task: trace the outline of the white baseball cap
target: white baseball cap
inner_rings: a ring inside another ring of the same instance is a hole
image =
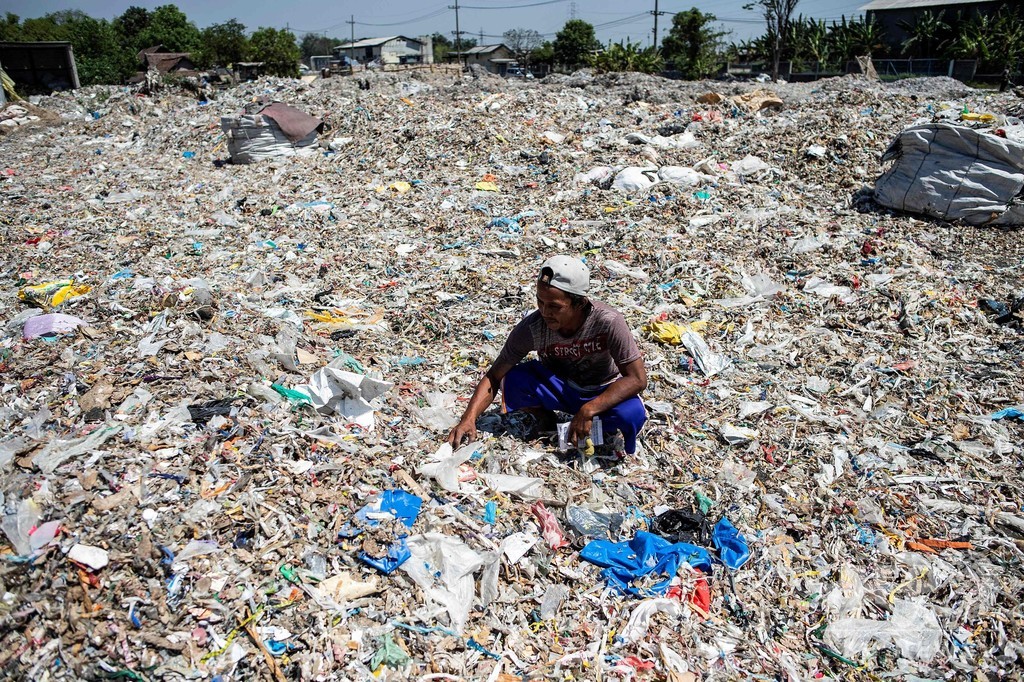
[[[541,266],[539,277],[539,281],[543,282],[568,293],[583,296],[587,295],[590,285],[590,273],[588,268],[581,260],[563,255],[558,255],[547,259]]]

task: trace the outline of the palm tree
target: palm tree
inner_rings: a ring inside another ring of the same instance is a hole
[[[964,59],[975,59],[982,63],[989,61],[994,44],[995,33],[994,18],[990,15],[983,13],[977,13],[966,21],[958,22],[959,28],[958,34],[948,47],[952,57]]]
[[[913,56],[929,58],[938,56],[938,51],[950,38],[951,26],[943,20],[944,10],[936,13],[927,10],[918,16],[913,24],[903,21],[899,22],[901,27],[910,35],[902,44],[902,49]]]
[[[851,22],[849,26],[850,30],[850,45],[855,51],[855,56],[871,56],[875,51],[885,51],[885,32],[881,25],[873,17],[868,21]]]
[[[841,23],[832,22],[829,31],[829,41],[831,52],[842,62],[853,60],[857,55],[856,51],[853,46],[852,33],[851,26],[856,22],[852,19],[848,24],[844,14],[841,18]]]
[[[808,57],[812,59],[818,64],[827,63],[831,56],[831,48],[828,38],[828,32],[824,20],[809,20],[806,29],[806,49]]]

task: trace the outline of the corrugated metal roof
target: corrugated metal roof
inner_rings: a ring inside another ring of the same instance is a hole
[[[486,54],[497,50],[504,47],[504,48],[509,49],[503,44],[495,44],[491,45],[476,46],[465,51],[463,53],[467,55],[482,54]]]
[[[420,40],[401,35],[378,38],[372,38],[360,40],[353,43],[345,43],[334,48],[335,50],[342,49],[373,47],[381,45],[394,40],[401,39],[409,42],[424,43]]]
[[[986,3],[993,3],[998,0],[874,0],[859,8],[859,11],[874,11],[904,9],[925,9],[933,7],[942,7],[952,5],[960,5]]]

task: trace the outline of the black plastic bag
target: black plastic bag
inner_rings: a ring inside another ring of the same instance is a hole
[[[677,509],[667,511],[653,519],[649,531],[673,542],[682,542],[702,546],[710,546],[712,534],[712,528],[705,515],[698,511]]]

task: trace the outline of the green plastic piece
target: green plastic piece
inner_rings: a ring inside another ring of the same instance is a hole
[[[381,646],[373,655],[370,666],[371,670],[375,670],[382,664],[392,668],[401,668],[410,662],[411,658],[393,639],[391,633],[386,633],[380,638]]]
[[[700,508],[701,513],[707,515],[708,513],[714,505],[714,501],[704,495],[699,491],[695,491],[695,498]]]
[[[278,384],[272,384],[271,386],[274,390],[293,403],[298,404],[312,404],[309,396],[304,393],[290,389],[289,389]]]

